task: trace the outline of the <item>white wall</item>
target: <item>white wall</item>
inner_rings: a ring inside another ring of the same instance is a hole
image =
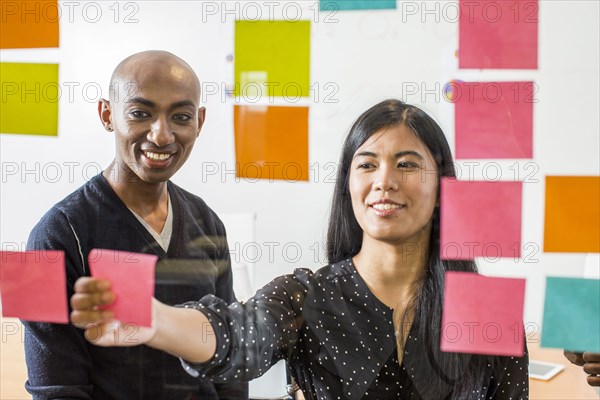
[[[594,1],[540,0],[539,69],[534,71],[459,71],[454,54],[458,44],[457,22],[443,20],[451,15],[446,1],[437,5],[438,12],[424,14],[425,2],[413,2],[418,11],[414,16],[404,12],[401,3],[396,11],[328,13],[316,13],[317,4],[309,1],[295,2],[303,7],[305,19],[312,19],[311,80],[322,91],[310,104],[310,146],[311,181],[298,183],[236,180],[230,171],[235,168],[232,123],[233,100],[224,98],[223,90],[206,98],[207,121],[190,159],[173,181],[204,198],[219,213],[257,213],[255,238],[263,253],[256,263],[255,283],[260,284],[300,266],[318,267],[325,260],[322,245],[333,184],[325,179],[338,157],[341,143],[354,118],[374,103],[387,97],[399,97],[424,108],[439,120],[453,145],[453,106],[444,99],[441,89],[449,79],[510,80],[534,79],[539,89],[534,110],[534,159],[500,161],[505,179],[512,179],[515,161],[523,174],[536,171],[524,188],[523,239],[531,263],[506,259],[496,263],[481,262],[483,272],[493,275],[528,277],[525,321],[540,323],[546,275],[583,276],[585,255],[542,254],[543,227],[544,175],[599,174],[599,3]],[[233,80],[233,67],[225,58],[233,52],[235,2],[165,1],[117,2],[120,13],[115,19],[115,2],[99,2],[85,8],[87,2],[81,2],[71,11],[63,4],[59,49],[1,51],[2,61],[59,62],[63,93],[59,107],[59,136],[51,138],[21,135],[0,135],[2,175],[0,210],[2,249],[23,248],[30,229],[47,209],[112,161],[113,137],[102,129],[96,114],[94,86],[100,85],[107,94],[108,79],[115,65],[128,54],[147,49],[167,49],[189,61],[203,81],[218,86]],[[336,103],[324,102],[326,83],[337,84]],[[255,10],[244,3],[237,4],[238,16],[254,17]],[[277,19],[287,2],[270,2]],[[94,7],[101,6],[102,18],[92,24]],[[474,178],[483,178],[484,159],[477,169]],[[67,86],[79,83],[70,99]],[[220,169],[217,175],[205,176],[216,165]],[[418,93],[408,94],[406,89],[417,86]],[[127,14],[138,22],[124,23]],[[303,254],[292,263],[298,247]],[[435,3],[427,2],[427,10],[435,10]],[[56,165],[63,174],[56,180]],[[268,8],[264,8],[263,17],[269,19]],[[324,21],[324,17],[335,18],[338,22]],[[208,16],[208,9],[218,12]],[[87,83],[88,93],[81,93]]]

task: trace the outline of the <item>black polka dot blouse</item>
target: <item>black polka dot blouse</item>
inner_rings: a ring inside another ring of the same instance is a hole
[[[440,384],[448,386],[446,399],[454,399],[452,387],[430,358],[412,329],[405,345],[402,365],[398,361],[392,309],[380,302],[370,291],[356,270],[351,259],[319,269],[316,273],[306,269],[298,269],[292,274],[276,278],[244,303],[234,303],[229,306],[223,301],[211,295],[182,306],[196,308],[206,314],[216,334],[217,350],[212,360],[201,364],[182,362],[185,369],[192,375],[211,378],[215,382],[247,381],[260,376],[279,360],[286,359],[292,376],[307,399],[331,400],[340,399],[425,399],[428,385]],[[469,399],[528,399],[528,359],[526,351],[524,357],[496,357],[494,368],[489,363],[479,390],[473,392]],[[207,335],[207,330],[198,334]]]

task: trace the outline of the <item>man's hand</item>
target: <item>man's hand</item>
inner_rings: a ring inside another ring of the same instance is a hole
[[[584,372],[588,374],[587,381],[590,386],[600,387],[600,353],[596,353],[584,352],[583,355],[583,359],[585,363],[583,367]]]
[[[105,347],[120,346],[133,346],[147,343],[155,334],[155,328],[140,327],[134,324],[123,324],[118,321],[114,320],[114,312],[102,308],[112,304],[116,300],[116,296],[110,289],[109,281],[88,277],[82,277],[77,280],[74,287],[75,292],[70,301],[72,309],[70,319],[75,326],[85,330],[85,336],[87,340],[96,345]],[[155,307],[156,299],[153,299],[153,314]]]
[[[581,353],[571,352],[564,349],[564,354],[567,359],[572,363],[583,367],[583,371],[588,374],[587,381],[590,386],[600,387],[600,353],[593,353],[589,352]]]
[[[577,352],[573,352],[565,350],[564,351],[564,356],[572,363],[576,365],[583,366],[585,362],[583,359],[583,353]]]

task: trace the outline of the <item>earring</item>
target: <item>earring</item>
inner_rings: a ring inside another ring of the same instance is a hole
[[[113,131],[113,129],[111,125],[109,124],[108,123],[105,127],[108,132],[109,130],[109,132]]]

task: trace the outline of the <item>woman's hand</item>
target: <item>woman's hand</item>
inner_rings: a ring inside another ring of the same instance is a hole
[[[90,277],[82,277],[77,280],[74,287],[75,292],[70,301],[72,309],[70,319],[74,325],[85,330],[85,336],[87,340],[96,345],[105,347],[122,346],[133,346],[148,343],[156,333],[155,328],[140,327],[134,324],[124,324],[114,319],[114,312],[103,308],[108,306],[116,301],[116,296],[110,289],[110,282]],[[157,301],[153,298],[153,322]]]

